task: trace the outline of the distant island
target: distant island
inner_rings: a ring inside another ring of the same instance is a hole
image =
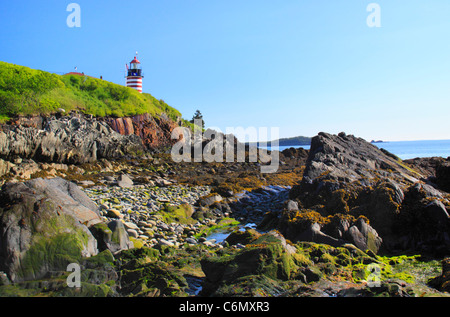
[[[267,147],[271,147],[273,143],[277,143],[278,146],[300,146],[311,145],[311,137],[300,136],[296,136],[296,137],[287,138],[283,138],[276,140],[266,142],[268,143],[262,142],[251,142],[247,143],[248,145],[253,146],[259,146],[263,144],[269,146]]]
[[[371,143],[386,143],[382,140],[372,140]]]

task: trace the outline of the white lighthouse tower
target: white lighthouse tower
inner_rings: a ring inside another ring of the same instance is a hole
[[[141,64],[138,60],[136,56],[130,63],[129,68],[127,64],[126,86],[137,90],[141,93],[142,93],[142,80],[144,76],[143,76]]]

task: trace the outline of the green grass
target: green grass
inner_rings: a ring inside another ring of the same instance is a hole
[[[121,117],[147,113],[156,116],[166,113],[171,119],[175,121],[181,118],[181,113],[168,105],[162,100],[157,99],[151,95],[146,93],[140,94],[137,90],[88,76],[68,75],[62,76],[21,66],[0,62],[0,120],[5,121],[17,115],[47,115],[58,111],[58,109],[63,109],[67,112],[75,110],[98,117],[110,116]]]

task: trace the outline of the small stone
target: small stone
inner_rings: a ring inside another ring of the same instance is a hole
[[[105,204],[101,204],[99,207],[100,210],[107,210],[110,208]]]
[[[80,181],[79,184],[83,186],[92,186],[96,184],[92,181],[88,180],[82,180],[84,181]]]
[[[163,223],[159,223],[158,226],[158,228],[162,229],[160,230],[169,231],[170,229],[170,228],[167,224]]]
[[[130,229],[137,230],[138,228],[138,226],[131,222],[124,222],[124,226],[128,229]]]
[[[10,283],[10,282],[6,273],[2,272],[0,272],[0,286],[5,285],[9,285]]]
[[[172,185],[172,182],[169,181],[165,179],[159,179],[157,180],[156,181],[156,185],[160,187],[164,187]]]
[[[188,243],[193,244],[197,244],[197,241],[193,238],[187,238],[184,240]]]
[[[286,206],[288,211],[295,211],[299,210],[298,203],[296,201],[290,200],[288,202],[287,200]]]
[[[123,217],[123,216],[120,212],[119,210],[111,208],[107,210],[107,216],[111,218],[122,219]]]
[[[147,227],[148,225],[148,223],[144,221],[142,221],[142,220],[138,222],[138,226],[143,227]]]
[[[173,243],[169,241],[164,239],[160,239],[159,241],[159,245],[174,246],[174,243]]]
[[[118,186],[122,188],[128,188],[133,186],[133,182],[129,176],[125,174],[121,174],[117,182]]]
[[[151,230],[146,230],[144,234],[147,236],[152,237],[154,236],[154,232]]]
[[[130,234],[128,235],[134,238],[138,238],[139,236],[138,232],[135,230],[131,229],[127,229],[127,233]]]

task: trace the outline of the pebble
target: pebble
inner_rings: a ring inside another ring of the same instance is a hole
[[[172,242],[164,239],[160,239],[159,241],[159,245],[174,246],[176,245]]]
[[[188,243],[193,244],[197,244],[197,240],[193,238],[187,238],[184,240]]]
[[[126,230],[128,234],[128,235],[134,238],[138,238],[139,237],[139,233],[136,230],[132,229],[128,229]]]
[[[137,225],[131,222],[124,222],[124,226],[129,229],[139,230],[138,229],[140,228]]]
[[[112,218],[121,219],[124,217],[120,212],[119,210],[115,209],[108,209],[107,211],[107,215]]]

